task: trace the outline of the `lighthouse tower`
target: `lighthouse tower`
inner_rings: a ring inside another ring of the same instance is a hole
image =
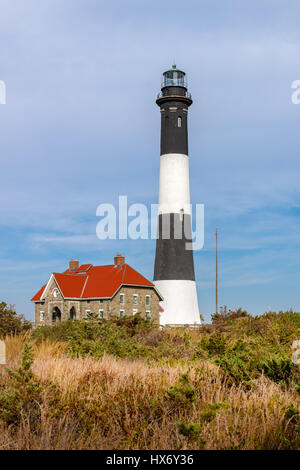
[[[192,324],[199,324],[200,320],[194,270],[193,252],[191,245],[191,217],[189,175],[188,140],[188,109],[192,102],[191,96],[188,92],[185,77],[185,72],[178,70],[174,64],[172,69],[163,73],[162,87],[156,102],[161,112],[161,147],[158,222],[158,230],[154,274],[154,283],[164,299],[162,303],[161,324],[181,325]]]

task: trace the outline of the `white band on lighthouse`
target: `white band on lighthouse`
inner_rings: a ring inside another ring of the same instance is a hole
[[[160,172],[159,195],[159,214],[176,213],[180,214],[183,210],[185,214],[191,214],[190,203],[189,171],[189,160],[187,155],[171,153],[160,156]]]
[[[200,318],[196,286],[196,282],[188,280],[159,280],[154,282],[155,286],[165,299],[161,304],[163,308],[163,311],[160,316],[160,325],[188,325],[199,324],[201,323]]]

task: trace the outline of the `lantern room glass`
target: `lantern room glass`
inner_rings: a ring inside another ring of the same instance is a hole
[[[186,87],[185,77],[185,73],[181,71],[176,69],[172,69],[167,71],[163,74],[162,87],[176,86],[181,87]]]

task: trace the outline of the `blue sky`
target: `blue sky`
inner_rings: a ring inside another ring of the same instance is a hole
[[[155,241],[99,241],[96,236],[96,207],[103,202],[116,203],[118,195],[128,195],[129,202],[157,203],[158,193],[160,113],[154,101],[160,85],[160,74],[174,62],[186,71],[194,103],[190,110],[189,141],[192,202],[205,204],[205,248],[194,254],[200,309],[207,321],[214,309],[214,232],[217,225],[220,232],[220,304],[233,308],[242,306],[257,315],[269,309],[300,309],[300,184],[299,131],[300,107],[291,103],[291,83],[300,77],[299,1],[249,0],[128,1],[75,0],[0,0],[0,77],[7,85],[7,105],[0,105],[0,300],[15,304],[18,311],[33,320],[33,306],[29,300],[52,273],[64,270],[72,257],[95,264],[110,264],[115,253],[122,252],[133,267],[152,280],[155,248]]]

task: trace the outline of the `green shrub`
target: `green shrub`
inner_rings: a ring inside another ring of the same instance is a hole
[[[0,417],[7,425],[15,425],[19,424],[22,415],[28,418],[32,426],[34,426],[40,421],[40,407],[39,405],[42,401],[42,388],[36,380],[31,370],[31,366],[33,361],[33,355],[32,348],[30,344],[25,343],[22,356],[22,364],[16,372],[8,369],[9,377],[8,383],[3,381],[2,385],[3,389],[0,394]]]
[[[192,423],[187,424],[183,422],[180,422],[178,426],[178,429],[179,433],[183,435],[192,439],[196,439],[202,431],[202,426],[199,424],[191,422]]]
[[[298,423],[299,419],[299,411],[295,408],[293,404],[289,404],[286,409],[284,416],[284,417],[286,420],[290,420],[291,423]]]
[[[196,390],[194,386],[190,383],[189,371],[180,375],[179,379],[175,385],[171,387],[167,392],[167,398],[171,400],[175,406],[186,406],[190,405],[194,403],[196,399]]]
[[[200,342],[200,346],[202,349],[207,351],[210,356],[219,355],[220,355],[224,354],[226,347],[226,343],[225,336],[221,333],[217,331],[217,332],[213,333],[210,335],[204,335]]]
[[[204,409],[201,413],[201,421],[204,422],[210,422],[216,417],[217,413],[221,408],[225,406],[225,403],[221,402],[216,402],[218,403],[208,403],[204,405]]]
[[[245,310],[242,310],[242,308],[233,311],[231,310],[227,311],[227,307],[225,306],[220,308],[220,313],[215,313],[211,315],[212,323],[214,324],[221,323],[225,323],[229,322],[229,323],[239,318],[249,317],[249,313]]]
[[[257,366],[258,371],[263,373],[272,380],[277,383],[283,382],[288,383],[292,377],[293,369],[293,362],[289,359],[275,358],[266,361],[262,363]]]

